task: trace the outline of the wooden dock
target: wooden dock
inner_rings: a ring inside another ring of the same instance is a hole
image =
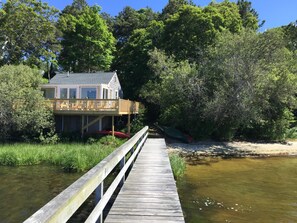
[[[169,223],[184,222],[184,219],[180,203],[174,178],[172,172],[168,155],[166,149],[166,145],[164,139],[147,139],[130,173],[114,203],[105,221],[103,222],[112,223],[120,222],[123,223],[127,222],[132,223],[160,223],[164,222]]]

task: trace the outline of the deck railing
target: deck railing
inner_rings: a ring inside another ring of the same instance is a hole
[[[69,111],[76,112],[74,111],[80,112],[78,111],[101,112],[112,112],[121,114],[124,113],[129,113],[134,114],[139,112],[139,102],[137,102],[121,99],[49,99],[48,102],[49,102],[49,106],[55,111]]]
[[[54,222],[59,223],[66,222],[84,202],[95,190],[96,194],[96,198],[97,204],[85,222],[103,222],[103,210],[118,186],[124,183],[126,173],[133,163],[147,138],[148,127],[144,127],[143,129],[133,136],[130,140],[125,143],[76,181],[34,214],[23,223],[37,223]],[[103,185],[106,178],[117,165],[120,165],[121,169],[105,193],[103,191]],[[127,155],[130,157],[126,160]]]

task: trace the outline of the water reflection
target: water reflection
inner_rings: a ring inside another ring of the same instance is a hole
[[[264,159],[239,159],[221,160],[214,162],[209,161],[208,165],[188,165],[185,177],[178,182],[178,187],[182,205],[186,218],[186,222],[247,222],[263,222],[267,223],[272,222],[297,222],[297,168],[297,158],[268,158]]]

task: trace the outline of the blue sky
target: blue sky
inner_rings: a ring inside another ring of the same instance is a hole
[[[289,23],[297,20],[297,0],[250,0],[253,6],[259,14],[261,20],[267,20],[263,27],[261,31],[271,28],[289,24]],[[147,6],[151,7],[155,11],[161,11],[163,7],[167,4],[168,0],[86,0],[91,5],[97,4],[101,6],[103,11],[108,13],[112,15],[116,15],[126,6],[130,6],[135,9],[139,9]],[[56,0],[43,0],[51,5],[56,7],[62,9],[67,5],[72,3],[72,0],[62,0],[64,1]],[[194,3],[201,6],[207,6],[211,0],[194,0]],[[217,2],[221,2],[223,0],[217,0]],[[236,0],[233,1],[236,2]]]

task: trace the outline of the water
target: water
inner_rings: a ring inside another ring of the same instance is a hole
[[[188,165],[185,176],[178,181],[178,189],[183,209],[187,223],[204,223],[209,222],[214,223],[218,222],[255,223],[289,223],[297,222],[297,158],[279,158],[247,159],[239,159],[219,160],[216,162],[209,162],[202,165]]]
[[[0,166],[0,223],[10,223],[21,222],[28,218],[40,208],[66,188],[82,175],[82,173],[64,173],[60,168],[49,166],[40,166],[18,167],[6,167]]]

